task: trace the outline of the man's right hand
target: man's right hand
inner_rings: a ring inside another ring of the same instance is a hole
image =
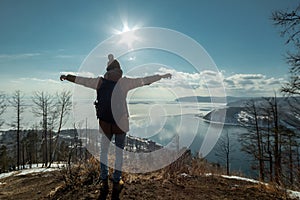
[[[60,78],[61,81],[66,80],[67,76],[63,75],[61,75]]]
[[[170,73],[166,73],[168,74],[161,75],[161,78],[170,78],[171,80],[172,75]]]

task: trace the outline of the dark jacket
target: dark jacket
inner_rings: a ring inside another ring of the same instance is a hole
[[[129,116],[126,99],[128,91],[145,85],[149,85],[152,83],[160,80],[161,76],[157,75],[149,76],[141,78],[134,78],[120,77],[123,75],[119,71],[111,70],[104,75],[104,79],[105,78],[109,80],[117,81],[118,89],[113,94],[112,101],[121,101],[123,108],[120,109],[121,113],[118,111],[119,115],[117,117],[117,127],[111,124],[99,120],[99,123],[104,133],[123,133],[129,131]],[[68,75],[67,80],[83,86],[97,90],[101,86],[102,82],[101,77],[93,78],[89,78],[77,76]],[[114,102],[111,103],[114,105]]]

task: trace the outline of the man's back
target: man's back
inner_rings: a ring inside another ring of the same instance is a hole
[[[100,86],[97,90],[97,98],[95,102],[96,112],[97,118],[103,121],[114,124],[116,123],[112,112],[112,102],[111,104],[112,98],[112,94],[117,82],[101,78],[102,82]]]

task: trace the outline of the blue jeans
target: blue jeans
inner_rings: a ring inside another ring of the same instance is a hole
[[[115,152],[115,166],[113,176],[113,181],[118,183],[121,179],[122,173],[121,168],[122,170],[123,160],[123,151],[125,144],[126,133],[113,134],[111,133],[103,133],[102,135],[101,142],[100,161],[100,170],[101,168],[100,179],[104,180],[108,178],[108,152],[110,144],[110,142],[114,134],[115,139],[115,143],[116,147]]]

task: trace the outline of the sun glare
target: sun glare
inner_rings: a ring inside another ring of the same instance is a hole
[[[134,42],[141,41],[141,38],[137,36],[136,37],[135,30],[136,30],[140,28],[138,25],[132,26],[134,27],[129,27],[127,21],[123,22],[123,26],[121,30],[113,29],[113,33],[117,35],[120,35],[120,38],[118,42],[118,45],[126,45],[128,49],[132,49],[133,47]]]
[[[128,23],[129,22],[126,21],[122,22],[122,28],[121,30],[115,29],[113,29],[113,33],[116,34],[121,34],[126,32],[133,31],[141,27],[137,26],[139,25],[132,26],[134,27],[130,27],[129,28]]]

